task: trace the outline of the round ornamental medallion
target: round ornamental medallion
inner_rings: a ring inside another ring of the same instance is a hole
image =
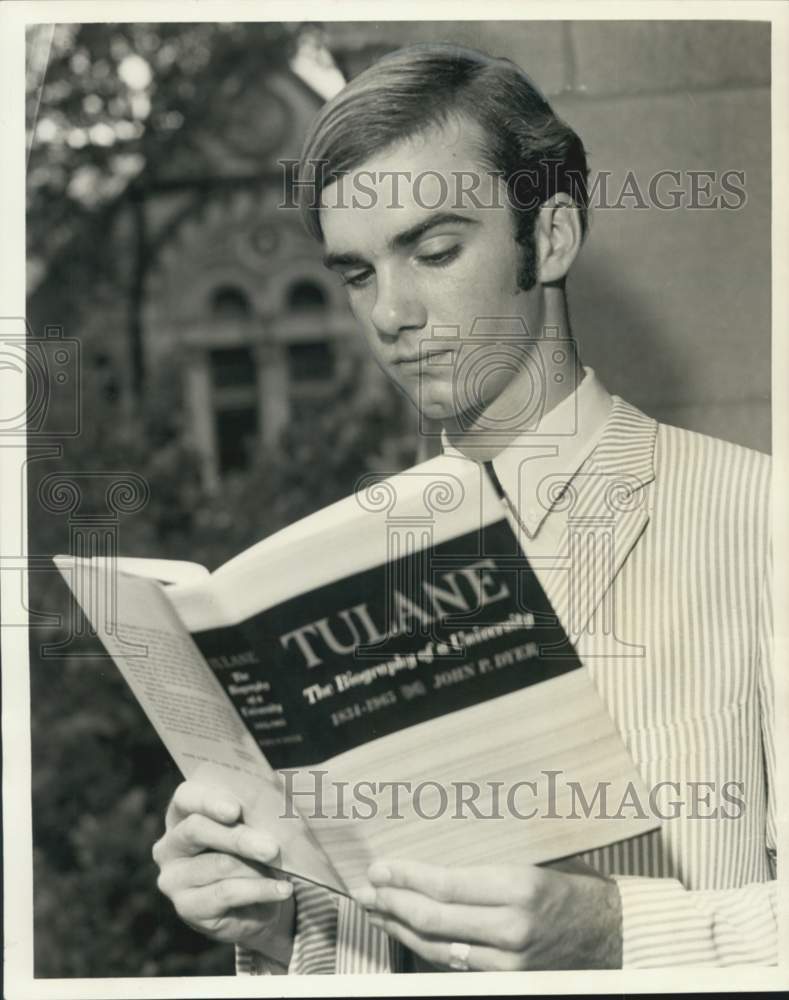
[[[226,114],[223,138],[232,151],[243,156],[258,159],[263,155],[269,154],[280,145],[288,127],[289,115],[287,106],[283,100],[271,92],[242,94],[237,100],[228,102]]]
[[[281,248],[281,233],[271,221],[261,221],[238,233],[236,241],[236,252],[239,259],[248,267],[256,271],[268,264]]]

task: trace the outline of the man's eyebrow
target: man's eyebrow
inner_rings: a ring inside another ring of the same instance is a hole
[[[411,247],[421,239],[430,230],[444,224],[477,225],[479,220],[451,212],[439,212],[390,238],[387,244],[390,249],[401,249]],[[345,253],[328,253],[323,258],[324,266],[330,269],[345,267],[368,265],[369,263],[362,255],[352,252]]]
[[[410,247],[416,243],[425,233],[442,224],[457,223],[464,225],[478,224],[478,220],[470,217],[451,212],[439,212],[391,238],[388,242],[389,247],[393,249]]]
[[[329,253],[323,256],[323,263],[326,268],[333,269],[345,267],[365,265],[368,263],[361,255],[354,253]]]

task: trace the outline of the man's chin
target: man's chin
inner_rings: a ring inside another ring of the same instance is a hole
[[[464,421],[464,411],[458,409],[458,401],[451,389],[445,392],[441,391],[441,387],[430,385],[422,385],[415,394],[412,390],[406,390],[413,403],[424,418],[450,426],[454,426]]]
[[[454,408],[449,404],[439,401],[426,401],[424,399],[416,401],[417,405],[423,417],[432,420],[440,422],[454,422],[456,418],[456,414]]]

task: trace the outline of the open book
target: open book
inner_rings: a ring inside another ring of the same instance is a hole
[[[362,885],[371,860],[386,857],[452,865],[552,861],[654,829],[657,821],[637,815],[585,819],[578,803],[591,802],[603,781],[611,801],[622,801],[629,787],[644,802],[641,780],[581,661],[507,521],[500,500],[478,463],[442,456],[353,494],[263,541],[210,574],[194,564],[149,560],[56,558],[56,564],[183,774],[228,786],[242,798],[247,820],[268,830],[281,842],[281,869],[345,893]]]

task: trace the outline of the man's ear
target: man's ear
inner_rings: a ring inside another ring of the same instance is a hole
[[[566,276],[580,249],[583,237],[579,210],[567,194],[558,193],[541,206],[535,224],[535,239],[538,281],[544,285],[562,281]]]

